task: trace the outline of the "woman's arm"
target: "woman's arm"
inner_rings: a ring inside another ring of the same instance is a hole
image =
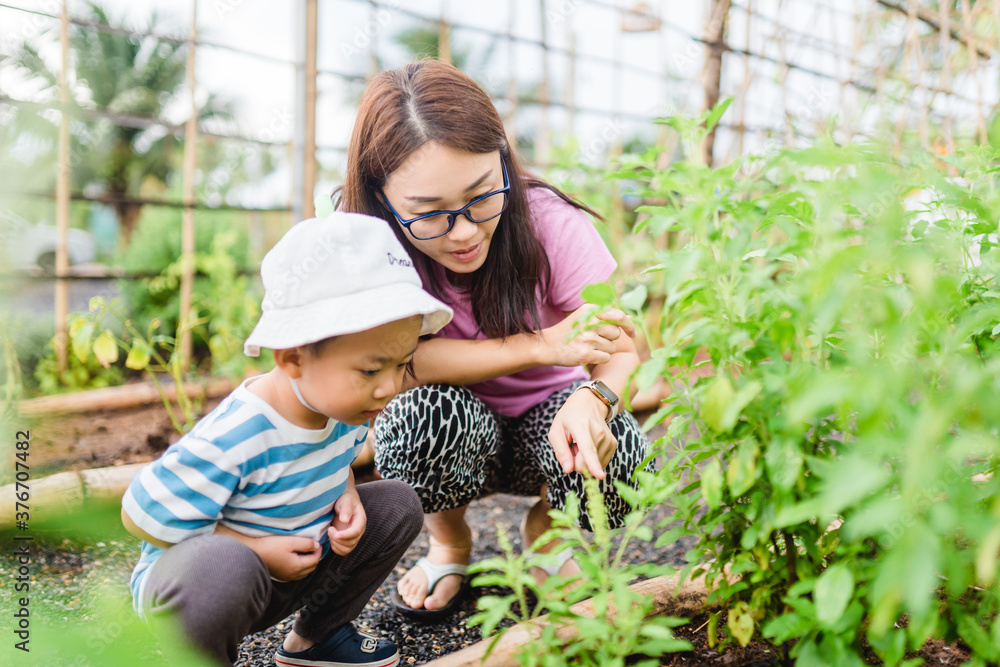
[[[565,317],[563,321],[538,333],[516,334],[505,339],[465,340],[434,338],[421,342],[414,356],[414,371],[416,378],[407,378],[404,389],[430,384],[448,384],[462,386],[494,379],[539,366],[578,366],[609,363],[617,354],[619,341],[635,336],[635,331],[628,316],[623,312],[613,309],[600,314],[595,320],[605,322],[596,328],[570,338],[573,327],[579,317],[593,306],[586,304]],[[627,381],[629,370],[624,376]],[[636,349],[631,345],[633,355]]]
[[[557,458],[566,474],[575,471],[582,473],[587,470],[598,479],[605,479],[605,469],[616,451],[618,444],[605,421],[608,414],[608,407],[590,390],[578,390],[569,397],[557,413],[549,432],[549,439]],[[620,336],[616,341],[616,350],[608,362],[595,367],[591,374],[592,379],[602,381],[620,397],[625,393],[631,373],[638,367],[640,361],[632,337]]]

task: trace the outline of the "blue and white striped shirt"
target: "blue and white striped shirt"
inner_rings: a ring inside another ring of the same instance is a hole
[[[133,522],[149,535],[172,544],[195,536],[213,533],[217,522],[249,536],[294,535],[313,539],[322,544],[324,556],[330,548],[326,530],[332,519],[332,506],[346,488],[350,465],[361,449],[367,433],[367,427],[346,425],[331,419],[322,430],[303,429],[289,422],[264,400],[246,388],[253,378],[242,384],[189,432],[134,478],[121,503]],[[139,610],[144,577],[163,550],[144,541],[140,559],[133,572],[130,585],[135,606]]]

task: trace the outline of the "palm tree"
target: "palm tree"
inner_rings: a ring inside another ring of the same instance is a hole
[[[74,26],[70,34],[71,62],[70,78],[73,102],[82,112],[74,114],[72,177],[74,189],[94,190],[115,209],[126,245],[137,223],[142,204],[135,201],[145,186],[158,185],[165,188],[175,168],[180,141],[174,129],[165,128],[156,119],[185,92],[187,45],[184,41],[141,34],[163,25],[156,13],[150,15],[147,30],[130,31],[120,18],[110,16],[103,7],[91,0],[84,19],[92,24],[112,27],[106,30],[89,26]],[[58,74],[41,58],[39,45],[25,42],[12,59],[16,67],[35,80],[44,83],[45,91],[53,101],[58,99]],[[210,95],[208,101],[200,107],[199,119],[216,118],[230,120],[231,112],[216,96]],[[98,111],[118,115],[115,119],[95,119],[86,111]],[[37,120],[23,119],[20,124],[26,129],[32,125],[39,131]],[[54,137],[55,124],[48,128]]]

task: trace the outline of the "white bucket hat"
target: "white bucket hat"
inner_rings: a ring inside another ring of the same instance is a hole
[[[452,319],[452,310],[422,289],[421,281],[407,253],[384,220],[356,213],[335,212],[326,217],[308,219],[293,226],[266,255],[260,268],[265,291],[260,320],[244,344],[245,355],[257,357],[261,348],[287,349],[339,335],[359,332],[415,315],[423,316],[420,335],[435,333]]]

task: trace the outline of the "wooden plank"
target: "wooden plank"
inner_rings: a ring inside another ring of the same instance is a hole
[[[116,387],[42,397],[20,401],[18,405],[18,413],[23,416],[46,415],[56,413],[72,413],[132,407],[160,402],[161,398],[152,383],[138,383]],[[207,384],[195,382],[185,383],[184,390],[188,397],[214,398],[232,391],[234,386],[231,380],[224,378],[210,380]],[[168,400],[175,401],[177,394],[173,384],[165,384],[164,389]]]
[[[492,652],[486,657],[486,652],[493,639],[487,638],[469,647],[426,663],[427,667],[506,667],[516,663],[515,655],[524,645],[541,636],[543,629],[550,623],[546,615],[534,621],[521,623],[509,628],[497,642]],[[703,578],[686,581],[678,590],[679,577],[675,575],[654,578],[631,585],[630,589],[640,595],[652,597],[654,601],[654,616],[666,615],[684,617],[694,616],[705,609],[708,592]],[[573,613],[585,617],[594,617],[595,613],[592,600],[585,600],[570,607]],[[572,624],[557,626],[556,637],[565,644],[577,635],[578,629]]]

